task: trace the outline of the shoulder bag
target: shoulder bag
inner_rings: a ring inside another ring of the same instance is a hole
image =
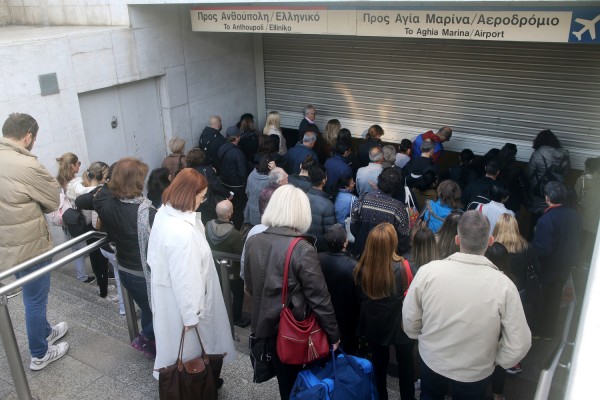
[[[327,356],[329,351],[329,345],[327,337],[325,333],[317,321],[314,312],[310,311],[307,317],[302,321],[297,321],[294,316],[290,308],[286,306],[287,302],[288,280],[289,267],[292,253],[295,246],[302,238],[298,237],[293,239],[288,248],[285,261],[282,292],[282,309],[280,313],[280,317],[279,328],[277,336],[276,349],[279,360],[284,364],[299,365],[303,365]]]

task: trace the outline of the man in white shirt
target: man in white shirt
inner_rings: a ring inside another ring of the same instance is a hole
[[[364,193],[367,193],[377,189],[377,182],[379,175],[383,169],[382,164],[384,160],[383,156],[383,152],[381,148],[376,145],[369,150],[369,157],[370,163],[366,166],[358,169],[356,179],[356,186],[359,196]]]
[[[487,383],[496,365],[506,368],[512,367],[525,356],[531,345],[531,334],[526,321],[519,294],[514,284],[483,255],[494,239],[489,234],[489,222],[484,215],[476,211],[466,211],[459,221],[456,243],[460,246],[460,251],[443,260],[434,261],[421,267],[410,287],[403,305],[403,328],[408,336],[419,341],[419,349],[422,359],[421,400],[443,400],[449,384],[456,399],[483,399]]]

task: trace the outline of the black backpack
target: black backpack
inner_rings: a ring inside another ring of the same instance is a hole
[[[63,224],[67,229],[70,235],[74,238],[83,234],[91,230],[91,225],[86,224],[85,219],[81,211],[73,208],[69,208],[64,212],[62,217],[63,221]]]

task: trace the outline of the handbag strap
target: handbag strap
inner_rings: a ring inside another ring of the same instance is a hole
[[[177,361],[179,362],[183,360],[183,352],[185,336],[185,325],[182,330],[181,338],[180,343],[178,355]],[[201,349],[201,357],[204,357],[206,354],[203,344],[198,331],[197,326],[193,326],[196,333],[196,335],[199,341]]]
[[[409,287],[413,280],[414,276],[410,267],[408,260],[404,259],[403,261],[403,265],[405,269],[407,281],[407,283],[406,287],[404,291],[404,298],[406,295]]]
[[[289,267],[293,250],[297,243],[303,239],[300,237],[295,237],[291,242],[287,250],[284,268],[283,284],[282,289],[282,308],[285,308],[286,300],[287,299],[288,283]]]

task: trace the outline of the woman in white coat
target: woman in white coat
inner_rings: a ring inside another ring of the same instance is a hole
[[[207,192],[207,181],[205,177],[192,168],[185,168],[176,177],[163,194],[163,205],[157,212],[149,239],[147,261],[152,271],[151,280],[151,297],[156,347],[156,353],[154,377],[158,379],[157,369],[174,364],[177,358],[182,328],[186,327],[186,331],[183,359],[187,360],[200,356],[201,349],[193,328],[197,325],[206,353],[217,354],[227,353],[223,363],[233,362],[236,357],[230,326],[216,270],[209,245],[206,240],[203,226],[199,213],[194,212],[204,200]]]

